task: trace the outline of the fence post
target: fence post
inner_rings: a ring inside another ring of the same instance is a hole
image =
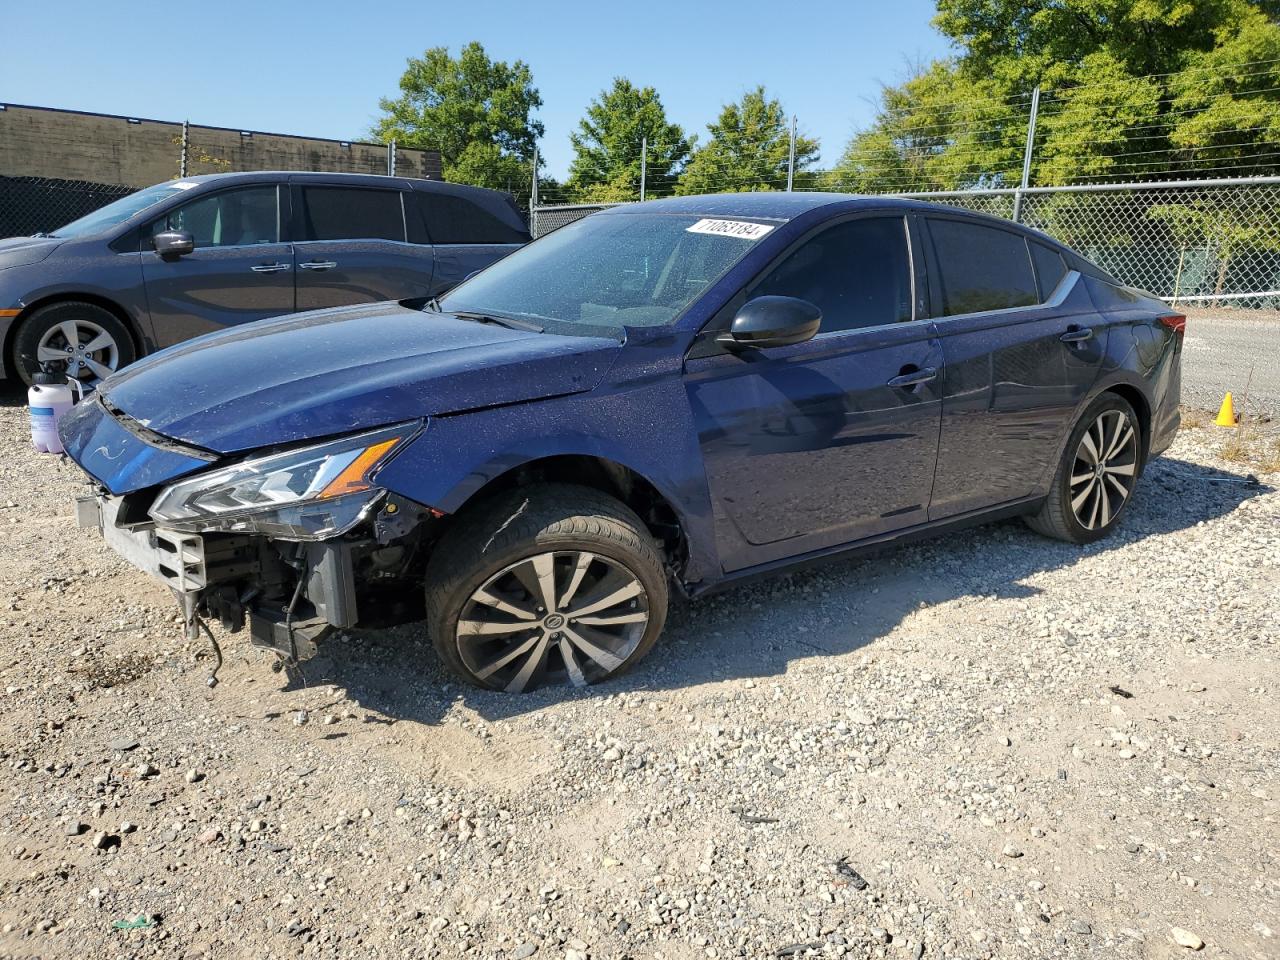
[[[387,176],[395,176],[396,172],[396,139],[392,138],[387,145]]]
[[[532,165],[532,176],[530,200],[530,232],[533,237],[537,238],[537,216],[539,203],[538,148],[536,143],[533,148]]]
[[[641,149],[640,181],[639,198],[642,203],[646,198],[646,183],[647,161],[647,137],[642,136]]]
[[[792,192],[794,179],[795,151],[796,143],[796,117],[794,114],[791,119],[789,134],[789,147],[786,192]]]
[[[184,119],[182,126],[180,155],[179,170],[179,178],[185,178],[188,173],[189,128],[189,121]]]
[[[1012,219],[1015,223],[1020,221],[1021,211],[1024,192],[1028,187],[1035,139],[1035,134],[1040,94],[1040,88],[1038,84],[1033,90],[1032,95],[1031,108],[1027,132],[1021,181],[1020,186],[1015,193]]]

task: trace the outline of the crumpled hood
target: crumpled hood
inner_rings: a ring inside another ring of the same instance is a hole
[[[259,322],[198,338],[153,355],[103,382],[99,389],[109,405],[155,433],[207,450],[229,453],[366,429],[390,423],[589,390],[598,384],[621,346],[613,339],[532,333],[413,309],[391,302],[319,311]]]
[[[0,269],[37,263],[44,259],[65,240],[61,238],[10,237],[0,240]]]

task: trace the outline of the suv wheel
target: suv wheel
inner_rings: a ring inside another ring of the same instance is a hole
[[[13,342],[13,365],[20,378],[29,386],[32,377],[31,362],[39,366],[50,363],[73,379],[90,382],[102,379],[136,359],[133,343],[128,331],[118,318],[105,309],[89,303],[69,301],[42,306],[22,321]]]
[[[1050,493],[1038,514],[1027,518],[1029,526],[1042,534],[1077,544],[1089,543],[1106,535],[1115,527],[1128,504],[1142,467],[1140,427],[1132,406],[1118,395],[1106,393],[1089,406],[1072,431],[1054,478]]]
[[[545,484],[527,487],[498,497],[463,517],[437,544],[426,575],[427,626],[436,651],[451,670],[474,685],[517,693],[548,685],[584,686],[617,676],[643,657],[653,645],[665,622],[668,594],[662,556],[638,516],[624,504],[590,487]]]

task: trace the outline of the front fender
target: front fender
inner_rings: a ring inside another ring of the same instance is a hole
[[[432,418],[423,433],[377,475],[377,484],[409,498],[447,513],[456,513],[498,477],[522,465],[550,457],[572,455],[599,457],[626,467],[650,482],[673,507],[689,543],[689,564],[685,579],[692,583],[717,576],[721,568],[715,553],[710,498],[691,414],[680,378],[671,377],[636,385]]]

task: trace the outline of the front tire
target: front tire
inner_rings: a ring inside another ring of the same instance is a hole
[[[1038,513],[1027,518],[1027,524],[1039,533],[1075,544],[1091,543],[1107,535],[1115,528],[1128,504],[1143,466],[1140,424],[1131,405],[1117,394],[1105,393],[1090,404],[1073,429],[1054,477],[1049,495]]]
[[[666,574],[658,547],[638,516],[621,502],[592,488],[563,484],[539,484],[502,494],[460,518],[435,547],[426,575],[427,625],[435,650],[450,670],[473,685],[515,693],[551,685],[582,686],[608,680],[630,668],[652,648],[665,622],[668,599]]]
[[[41,307],[23,319],[14,338],[12,362],[15,370],[24,383],[29,386],[32,378],[31,361],[39,367],[46,363],[67,374],[68,378],[88,383],[103,379],[136,359],[132,338],[126,326],[111,312],[94,304],[76,301],[66,301]]]

